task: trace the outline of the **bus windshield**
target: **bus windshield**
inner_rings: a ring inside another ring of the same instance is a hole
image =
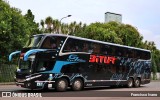
[[[43,35],[37,35],[39,36],[34,36],[29,39],[24,47],[25,48],[38,48],[41,41],[43,37]]]
[[[32,67],[31,63],[32,64],[30,60],[26,61],[20,60],[19,63],[19,68],[23,70],[31,69],[31,65]]]

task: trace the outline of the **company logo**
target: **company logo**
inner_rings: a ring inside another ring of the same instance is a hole
[[[67,60],[67,61],[74,62],[87,62],[85,60],[81,59],[76,55],[70,55]]]
[[[94,63],[93,62],[100,63],[111,64],[109,63],[115,64],[116,58],[114,57],[106,56],[102,56],[90,55],[89,63],[90,62]]]
[[[11,92],[2,92],[2,97],[11,97]]]
[[[13,92],[2,92],[2,97],[42,97],[42,94],[40,93],[27,93]]]

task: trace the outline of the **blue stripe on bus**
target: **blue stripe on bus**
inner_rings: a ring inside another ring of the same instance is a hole
[[[21,53],[21,51],[14,51],[16,52],[12,52],[9,56],[9,61],[11,61],[14,54],[15,55]]]
[[[75,63],[79,63],[78,62],[74,62],[62,61],[56,61],[55,65],[54,65],[52,70],[50,71],[46,71],[41,73],[62,73],[60,72],[63,66],[66,65]]]
[[[27,61],[29,56],[30,55],[34,53],[40,52],[43,51],[47,51],[44,49],[34,49],[27,51],[24,56],[24,61]]]
[[[52,71],[52,73],[60,73],[61,70],[64,65],[76,63],[78,62],[74,62],[62,61],[56,61],[55,65]]]

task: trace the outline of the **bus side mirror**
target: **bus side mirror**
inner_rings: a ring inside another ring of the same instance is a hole
[[[14,51],[16,52],[12,52],[9,56],[9,61],[12,61],[13,55],[20,54],[22,52],[20,51]]]

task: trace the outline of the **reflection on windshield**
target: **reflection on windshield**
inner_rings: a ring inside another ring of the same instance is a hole
[[[37,48],[39,45],[43,37],[44,36],[36,36],[32,37],[29,39],[24,47],[25,48],[29,48],[27,47],[32,48]]]
[[[26,61],[20,60],[19,63],[19,68],[22,69],[30,69],[31,67],[31,61]]]

